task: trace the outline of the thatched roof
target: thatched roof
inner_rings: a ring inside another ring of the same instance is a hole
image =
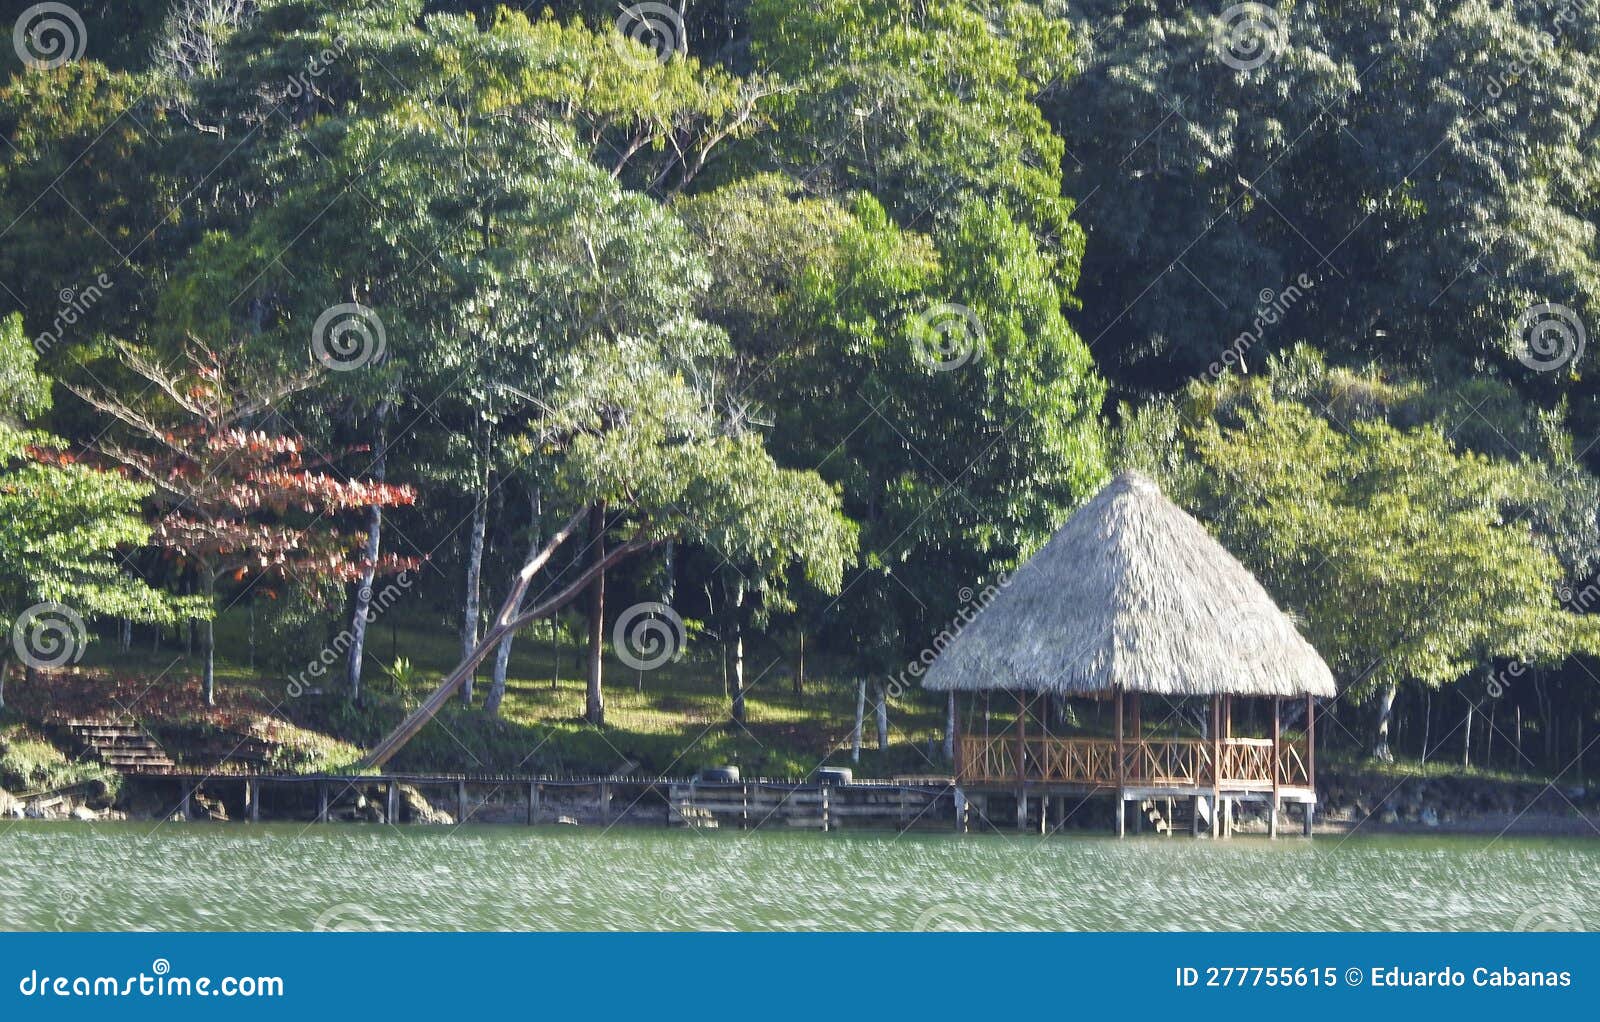
[[[1193,518],[1165,497],[1151,479],[1131,471],[1117,477],[1070,519],[962,628],[953,627],[923,682],[931,690],[1003,689],[1075,694],[1106,693],[1114,687],[1176,696],[1227,693],[1262,696],[1335,695],[1330,669],[1248,570]]]

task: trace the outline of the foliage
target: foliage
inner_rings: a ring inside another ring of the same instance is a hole
[[[12,620],[24,609],[42,602],[61,603],[79,615],[125,617],[140,621],[169,622],[182,613],[202,613],[191,601],[171,598],[126,569],[120,555],[147,542],[151,530],[141,516],[141,503],[152,491],[147,485],[78,462],[66,451],[64,440],[0,417],[0,609],[9,660]],[[51,405],[50,382],[36,371],[36,352],[22,335],[20,316],[0,319],[0,404],[22,415],[39,415]],[[72,641],[84,642],[88,635],[77,635]]]
[[[1376,408],[1404,406],[1405,385],[1326,369],[1304,350],[1269,364],[1269,377],[1192,387],[1181,402],[1134,417],[1125,437],[1124,460],[1165,475],[1168,483],[1304,622],[1308,636],[1356,699],[1407,680],[1438,687],[1495,658],[1553,664],[1574,653],[1600,653],[1600,631],[1591,619],[1563,607],[1556,593],[1568,576],[1549,539],[1536,532],[1524,510],[1543,505],[1561,484],[1537,466],[1462,450],[1436,421],[1400,427],[1371,412],[1345,420],[1314,395],[1330,386],[1346,392],[1361,384]],[[1188,451],[1188,465],[1152,457],[1173,449]]]

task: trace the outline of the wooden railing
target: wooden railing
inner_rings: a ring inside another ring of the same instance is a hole
[[[1233,738],[1216,743],[1209,739],[1124,739],[1119,772],[1116,740],[1095,738],[1029,737],[1019,742],[1015,734],[960,737],[960,778],[963,782],[1010,783],[1024,778],[1027,782],[1115,786],[1119,784],[1144,786],[1207,787],[1220,783],[1224,787],[1272,787],[1274,758],[1279,766],[1278,783],[1285,786],[1310,786],[1311,780],[1301,745],[1285,739],[1275,750],[1271,739]],[[1018,752],[1024,757],[1025,771],[1018,771]],[[1220,747],[1220,782],[1215,767]]]

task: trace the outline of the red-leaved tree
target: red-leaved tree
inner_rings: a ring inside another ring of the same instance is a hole
[[[209,605],[215,609],[218,583],[226,578],[247,586],[269,576],[291,582],[328,578],[346,582],[366,578],[369,565],[379,574],[415,568],[416,560],[380,554],[374,562],[363,557],[364,534],[346,528],[345,515],[358,510],[411,504],[416,494],[408,487],[347,477],[335,472],[331,457],[313,452],[302,438],[283,432],[276,408],[284,399],[315,384],[318,374],[269,377],[241,357],[191,341],[170,368],[129,347],[121,348],[121,362],[148,385],[137,398],[77,387],[74,392],[118,423],[110,436],[96,443],[92,454],[155,486],[152,543],[170,553],[196,580]],[[210,619],[201,625],[206,704],[215,705],[214,637]]]

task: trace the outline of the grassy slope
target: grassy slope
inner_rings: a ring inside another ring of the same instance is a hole
[[[391,766],[406,770],[605,773],[630,769],[684,775],[704,766],[735,762],[750,776],[806,776],[820,763],[848,764],[856,692],[850,681],[809,676],[804,698],[792,693],[793,661],[781,651],[756,641],[746,656],[747,724],[730,723],[720,668],[711,649],[641,675],[606,653],[607,726],[602,730],[583,723],[584,685],[576,649],[569,639],[561,649],[559,669],[548,634],[541,626],[515,643],[501,717],[492,719],[481,710],[489,666],[481,668],[473,708],[454,702],[398,755]],[[126,705],[179,757],[234,734],[266,730],[285,747],[276,766],[300,770],[344,767],[404,716],[456,661],[459,646],[449,625],[417,619],[379,622],[368,639],[367,698],[355,708],[330,681],[326,692],[287,697],[288,678],[304,670],[251,670],[246,617],[232,612],[217,622],[219,707],[206,709],[199,693],[199,660],[171,647],[171,636],[154,652],[146,632],[126,654],[104,639],[94,641],[74,676],[54,675],[36,692],[15,673],[8,684],[9,718],[39,723],[51,711],[76,716]],[[942,717],[935,700],[918,694],[891,705],[889,750],[864,749],[857,772],[869,775],[939,772],[949,767],[927,757],[928,744],[941,735]],[[411,670],[401,682],[383,670],[397,655],[410,661]],[[866,743],[876,745],[869,705]],[[306,664],[320,651],[306,651]]]

